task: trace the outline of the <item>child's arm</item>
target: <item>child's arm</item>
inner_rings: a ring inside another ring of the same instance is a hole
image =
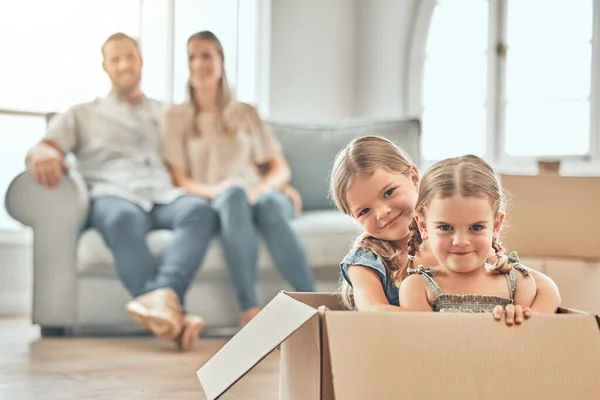
[[[404,308],[389,304],[382,287],[381,280],[376,270],[359,265],[350,265],[348,268],[348,274],[352,283],[354,300],[357,309],[361,311],[405,311]]]
[[[515,288],[514,302],[515,306],[519,305],[525,308],[532,307],[537,291],[537,287],[536,282],[532,276],[523,274],[521,271],[517,271],[516,290]]]
[[[548,313],[555,313],[561,302],[561,298],[558,287],[551,278],[542,273],[532,269],[531,271],[537,287],[537,292],[535,298],[531,307],[533,312]]]
[[[424,278],[419,275],[412,275],[403,280],[399,290],[400,304],[405,308],[412,311],[433,311],[429,303],[427,295],[427,285]]]

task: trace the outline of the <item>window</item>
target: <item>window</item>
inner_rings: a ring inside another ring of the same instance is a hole
[[[0,194],[2,202],[10,181],[23,170],[26,151],[42,137],[46,128],[44,113],[64,111],[72,105],[105,96],[110,90],[110,82],[102,68],[101,46],[108,36],[116,32],[123,32],[139,40],[144,61],[141,86],[145,94],[167,103],[184,101],[188,74],[186,41],[191,34],[203,30],[212,30],[224,44],[228,77],[240,100],[256,104],[260,96],[257,82],[258,42],[258,23],[260,0],[56,0],[50,1],[28,0],[15,1],[0,0],[0,36],[11,40],[0,40],[0,54],[12,56],[0,65]],[[20,226],[8,216],[3,205],[0,209],[0,230],[13,230]]]
[[[530,162],[542,158],[571,159],[575,157],[589,157],[596,152],[592,119],[594,78],[592,61],[594,52],[593,29],[593,0],[440,0],[426,2],[432,11],[423,63],[424,68],[421,92],[415,99],[420,102],[423,122],[423,158],[430,161],[470,153],[486,157],[491,163],[504,164]]]
[[[173,0],[151,0],[142,2],[141,15],[141,23],[140,46],[143,59],[143,68],[141,80],[141,90],[149,97],[168,103],[172,101],[172,38],[172,6]]]
[[[590,103],[593,13],[591,0],[533,0],[523,1],[509,0],[507,17],[506,90],[505,102],[506,108],[505,152],[510,156],[523,156],[588,155],[590,148]],[[535,17],[535,29],[532,29],[532,21]]]
[[[0,109],[10,109],[53,112],[65,110],[75,103],[89,101],[95,97],[104,96],[110,89],[110,83],[102,68],[101,46],[110,34],[120,31],[135,37],[140,35],[139,14],[140,0],[111,0],[95,1],[63,0],[44,1],[22,0],[22,1],[0,1],[0,36],[6,39],[0,40],[0,54],[11,55],[10,59],[4,57],[0,67]]]
[[[214,33],[222,44],[225,55],[225,65],[228,81],[239,100],[251,103],[257,103],[258,97],[256,82],[258,57],[257,50],[258,46],[257,23],[259,0],[222,0],[216,1],[176,0],[174,22],[174,72],[173,99],[175,103],[183,102],[186,98],[186,87],[189,76],[187,52],[187,40],[194,33],[208,29]]]
[[[0,183],[0,199],[2,202],[2,207],[0,207],[0,231],[20,229],[20,224],[13,220],[7,213],[4,207],[4,202],[6,191],[12,179],[24,170],[24,160],[27,149],[31,147],[41,139],[45,131],[46,125],[46,120],[45,115],[9,115],[0,113],[0,158],[1,162]]]
[[[7,55],[0,64],[0,197],[2,203],[0,210],[0,230],[11,230],[20,229],[20,224],[10,218],[4,208],[5,193],[11,180],[24,169],[24,159],[27,149],[34,145],[44,134],[46,127],[44,112],[64,111],[72,105],[106,95],[110,89],[110,83],[101,66],[101,46],[110,34],[120,31],[138,38],[140,31],[139,16],[140,0],[112,0],[94,1],[64,0],[42,1],[24,0],[16,2],[0,1],[0,37],[11,40],[0,40],[0,54]]]
[[[485,133],[486,125],[487,47],[488,13],[487,2],[483,0],[459,1],[446,0],[438,2],[434,12],[425,53],[423,99],[423,139],[422,146],[424,159],[433,160],[469,153],[484,155],[486,147]]]

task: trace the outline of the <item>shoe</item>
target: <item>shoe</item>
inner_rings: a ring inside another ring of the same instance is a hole
[[[149,292],[139,296],[126,304],[126,310],[139,325],[150,331],[159,338],[166,340],[173,340],[181,334],[182,328],[182,308],[176,293],[170,288],[161,288]]]
[[[191,349],[194,345],[196,341],[201,333],[205,325],[205,320],[201,317],[196,315],[188,314],[183,317],[183,327],[180,336],[175,340],[178,348],[181,351],[187,351]]]

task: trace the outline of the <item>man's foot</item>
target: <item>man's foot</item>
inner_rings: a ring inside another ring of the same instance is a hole
[[[165,340],[174,340],[180,335],[182,328],[182,307],[176,294],[171,288],[160,288],[139,296],[126,304],[126,309],[135,321],[141,326],[155,334],[158,337]]]
[[[241,312],[240,324],[240,328],[242,328],[246,325],[260,312],[260,308],[251,308]]]
[[[189,314],[183,317],[183,328],[181,333],[179,337],[175,340],[179,350],[184,351],[190,350],[194,345],[196,341],[203,329],[205,325],[205,321],[202,317],[195,315]]]

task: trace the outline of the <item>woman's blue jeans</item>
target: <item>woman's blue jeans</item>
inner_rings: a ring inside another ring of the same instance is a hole
[[[241,187],[233,186],[226,189],[212,201],[212,205],[218,215],[221,240],[227,264],[240,306],[242,310],[258,307],[256,291],[257,260],[258,254],[258,234],[262,235],[271,253],[273,261],[283,276],[296,291],[309,292],[315,291],[315,282],[301,240],[290,224],[295,212],[291,199],[280,191],[273,191],[262,194],[253,205],[250,204],[245,190]]]

